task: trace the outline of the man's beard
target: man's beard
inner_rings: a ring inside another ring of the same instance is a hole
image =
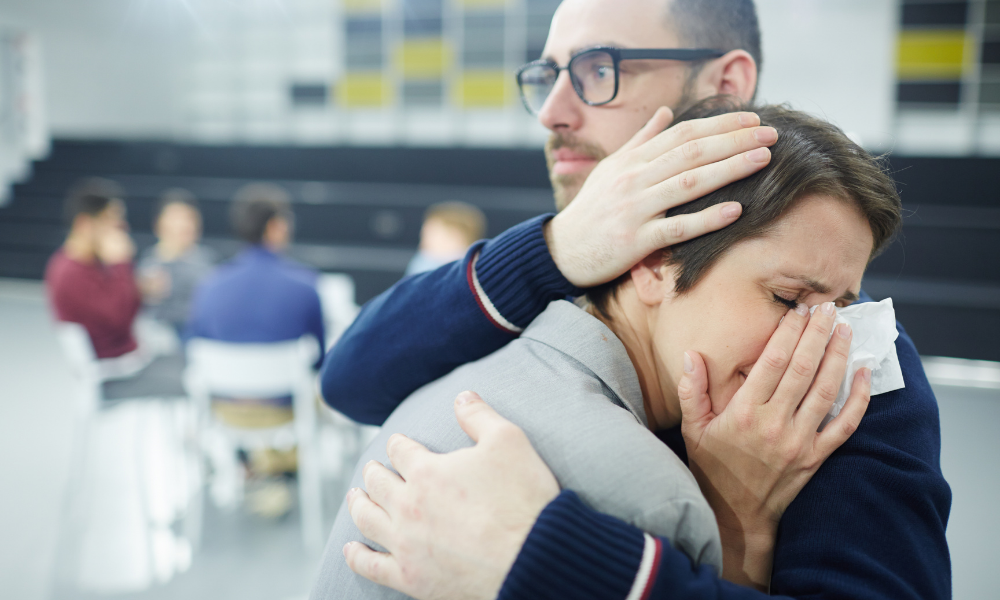
[[[561,211],[576,197],[590,173],[556,174],[552,172],[556,161],[553,156],[554,151],[564,148],[597,161],[603,160],[608,154],[600,146],[591,143],[580,141],[559,133],[552,133],[545,146],[545,153],[557,210]]]
[[[558,149],[565,148],[598,161],[603,160],[608,154],[601,146],[592,143],[576,140],[567,135],[552,132],[545,146],[545,153],[552,187],[557,210],[562,211],[576,197],[590,173],[555,174],[551,171],[556,161],[553,157],[553,152]],[[697,101],[694,87],[695,79],[693,75],[688,77],[679,100],[672,108],[675,118]]]

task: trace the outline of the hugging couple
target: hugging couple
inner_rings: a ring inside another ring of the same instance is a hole
[[[763,598],[949,598],[952,589],[945,531],[952,496],[939,467],[940,436],[937,407],[913,344],[902,330],[894,344],[906,387],[871,397],[871,371],[859,369],[841,412],[822,427],[844,379],[853,331],[834,322],[839,308],[869,300],[860,288],[865,268],[900,228],[901,204],[893,182],[880,163],[832,124],[784,106],[752,104],[761,60],[759,30],[752,0],[565,0],[555,14],[542,59],[525,65],[517,75],[525,105],[553,133],[545,150],[559,213],[530,220],[471,248],[464,260],[404,280],[371,302],[324,360],[323,395],[332,408],[383,429],[365,453],[333,528],[312,598]]]

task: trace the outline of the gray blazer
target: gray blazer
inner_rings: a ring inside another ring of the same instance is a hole
[[[386,441],[393,433],[402,433],[437,452],[447,452],[473,445],[454,417],[453,400],[459,392],[473,389],[502,416],[521,427],[564,489],[573,489],[585,503],[597,510],[622,519],[654,535],[666,537],[696,563],[712,565],[721,571],[721,546],[715,518],[689,470],[673,452],[647,429],[647,421],[637,375],[622,343],[603,323],[568,301],[553,301],[518,338],[488,357],[466,365],[416,391],[393,412],[358,463],[350,486],[363,487],[361,467],[372,458],[390,465],[385,451]],[[312,599],[373,599],[405,598],[402,594],[370,582],[349,570],[341,552],[346,541],[357,540],[384,551],[360,534],[342,503],[322,560],[320,573],[312,594]]]

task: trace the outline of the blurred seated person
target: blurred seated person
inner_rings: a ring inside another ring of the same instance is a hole
[[[462,259],[471,245],[485,236],[486,220],[481,210],[474,206],[461,202],[446,202],[433,205],[426,212],[421,232],[420,245],[417,253],[407,267],[406,276],[432,270],[456,260]]]
[[[81,181],[71,189],[66,200],[65,213],[70,229],[64,244],[48,261],[45,276],[47,293],[56,320],[77,323],[86,328],[98,359],[119,358],[137,351],[138,345],[132,331],[133,321],[140,307],[141,297],[134,278],[132,260],[135,253],[135,247],[127,231],[122,189],[111,180],[92,178]]]
[[[291,243],[294,220],[290,200],[285,191],[271,184],[254,183],[240,189],[233,200],[230,214],[233,230],[247,245],[236,257],[220,266],[202,282],[195,292],[186,337],[198,337],[236,343],[264,343],[294,340],[306,335],[315,336],[321,351],[325,348],[323,318],[320,301],[316,288],[317,272],[281,256]],[[268,399],[218,398],[213,404],[213,411],[219,419],[236,427],[271,427],[290,421],[293,417],[290,398]]]
[[[201,236],[202,221],[196,198],[187,190],[175,188],[163,192],[153,224],[153,231],[157,238],[157,243],[142,254],[139,261],[139,287],[142,293],[144,306],[148,314],[155,319],[174,328],[180,336],[187,322],[191,300],[198,283],[208,275],[215,261],[215,252],[198,244]]]

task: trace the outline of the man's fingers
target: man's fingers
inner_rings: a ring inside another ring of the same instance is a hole
[[[482,437],[498,431],[512,424],[501,416],[481,399],[479,395],[473,392],[467,391],[458,395],[455,402],[455,408],[456,416],[460,426],[473,441],[478,443]]]
[[[721,161],[757,149],[773,145],[778,140],[778,131],[772,127],[753,127],[689,141],[655,158],[644,168],[641,183],[648,186],[652,186],[678,174],[703,166]]]
[[[387,546],[388,535],[391,525],[391,519],[385,510],[374,502],[365,491],[359,488],[354,488],[348,492],[347,500],[349,512],[353,521],[362,535],[380,545]]]
[[[647,255],[655,251],[702,235],[709,232],[718,230],[735,222],[742,213],[742,205],[737,202],[729,202],[709,207],[697,213],[691,214],[677,215],[667,218],[659,218],[641,226],[637,234],[638,242],[646,249],[642,252]]]
[[[840,413],[825,426],[822,432],[817,435],[816,448],[820,459],[824,460],[843,444],[857,430],[870,403],[871,371],[866,368],[858,369],[854,379],[851,393]]]
[[[843,323],[836,326],[828,344],[817,375],[805,398],[794,416],[796,426],[804,437],[813,435],[835,402],[844,378],[852,337],[852,331],[849,325]]]
[[[760,118],[753,112],[739,112],[719,115],[713,117],[684,121],[664,130],[645,144],[640,151],[640,157],[647,161],[652,161],[664,154],[690,141],[707,137],[721,135],[751,127],[756,127],[760,125]]]
[[[652,118],[627,142],[615,154],[623,153],[640,146],[662,133],[669,125],[672,121],[673,117],[673,113],[671,109],[665,106],[657,109]]]
[[[414,465],[421,459],[432,454],[425,446],[399,433],[392,435],[387,441],[386,449],[388,457],[394,469],[401,475],[403,479],[407,479]]]
[[[361,542],[348,542],[342,550],[348,565],[351,570],[377,584],[398,589],[402,581],[400,568],[393,556],[386,553],[376,552]]]
[[[833,302],[825,302],[814,310],[775,392],[770,402],[780,409],[790,418],[801,403],[812,385],[824,356],[835,318],[835,308]]]
[[[661,214],[676,206],[684,204],[704,196],[735,181],[742,179],[758,171],[770,162],[771,156],[768,148],[758,148],[723,160],[682,172],[650,187],[645,197],[645,202],[642,211],[650,215]]]
[[[733,399],[760,405],[767,403],[774,394],[787,368],[796,347],[809,320],[808,308],[804,304],[800,304],[794,309],[790,309],[781,320],[778,327],[768,342],[763,352],[752,368],[739,392]]]
[[[387,509],[391,508],[393,500],[399,494],[404,483],[401,477],[387,468],[376,460],[371,460],[364,466],[362,472],[367,495],[378,505]]]

